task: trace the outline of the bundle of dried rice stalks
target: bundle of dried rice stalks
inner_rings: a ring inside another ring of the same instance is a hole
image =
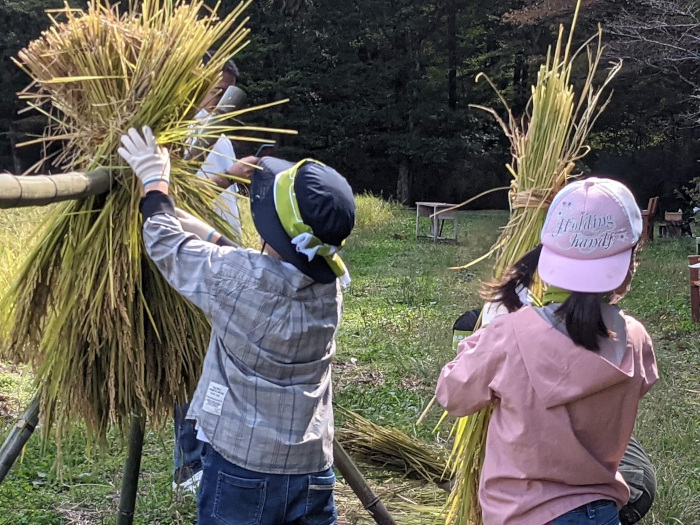
[[[336,406],[335,411],[346,419],[341,428],[336,429],[336,438],[349,453],[359,458],[388,469],[400,472],[407,477],[416,478],[435,483],[444,483],[449,481],[452,477],[447,465],[447,458],[438,450],[431,449],[428,445],[410,437],[400,431],[378,425],[347,409]]]
[[[603,99],[603,94],[612,79],[620,70],[622,63],[613,64],[600,86],[593,85],[603,51],[601,30],[575,53],[571,50],[573,34],[580,6],[578,1],[567,44],[564,44],[564,30],[562,25],[555,49],[548,52],[546,63],[541,66],[528,108],[528,114],[518,122],[502,97],[508,116],[507,123],[493,109],[480,107],[495,117],[510,140],[513,160],[506,166],[513,177],[510,193],[511,212],[509,221],[499,238],[489,252],[466,267],[495,254],[494,277],[498,280],[503,272],[539,243],[540,234],[549,204],[554,196],[566,183],[577,161],[586,155],[590,149],[585,143],[594,123],[610,101],[610,97]],[[457,475],[457,483],[450,496],[448,523],[467,524],[481,524],[481,514],[478,498],[478,487],[484,456],[487,428],[493,408],[491,405],[473,416],[460,419],[453,427],[455,441],[450,462]],[[588,53],[588,75],[577,97],[571,81],[573,62],[584,48]],[[541,297],[542,283],[536,283],[532,290],[535,297]],[[597,39],[597,47],[593,51],[588,45]]]
[[[40,142],[61,141],[62,150],[52,163],[63,171],[88,171],[102,165],[113,171],[115,182],[111,193],[54,206],[36,238],[36,244],[1,304],[9,323],[11,346],[4,357],[32,363],[43,392],[42,412],[46,432],[54,425],[66,431],[75,420],[84,420],[92,437],[103,438],[110,425],[123,426],[131,412],[144,414],[155,424],[172,413],[173,401],[194,389],[211,328],[202,313],[172,290],[143,252],[139,210],[140,184],[117,153],[120,137],[129,127],[149,125],[172,152],[172,193],[178,204],[232,237],[231,227],[213,210],[212,201],[220,191],[211,183],[195,176],[201,161],[183,160],[197,105],[218,80],[223,64],[243,45],[249,31],[241,14],[250,2],[242,2],[233,12],[220,18],[200,0],[188,3],[165,0],[142,0],[123,12],[116,6],[93,2],[85,12],[67,7],[50,13],[52,26],[20,53],[17,62],[34,82],[21,94],[31,107],[49,116],[51,123]],[[234,134],[241,129],[225,123],[225,114],[215,129],[209,128],[202,135]],[[215,45],[219,50],[206,66],[201,59]]]

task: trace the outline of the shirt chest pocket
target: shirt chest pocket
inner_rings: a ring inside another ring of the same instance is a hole
[[[253,283],[242,282],[238,280],[222,281],[217,294],[217,304],[212,314],[212,324],[217,333],[224,341],[226,346],[248,344],[263,348],[276,347],[279,341],[289,341],[294,339],[294,334],[302,332],[299,322],[300,316],[288,298],[270,293]]]
[[[218,329],[228,332],[233,330],[241,332],[252,328],[260,324],[265,316],[267,298],[258,288],[255,282],[238,279],[223,278],[217,284],[215,296],[216,303],[212,313],[212,323]]]

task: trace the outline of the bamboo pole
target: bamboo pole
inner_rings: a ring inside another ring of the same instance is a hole
[[[131,525],[134,519],[134,515],[137,493],[144,438],[145,424],[145,418],[135,414],[131,414],[128,454],[125,464],[121,490],[119,509],[116,521],[117,525]]]
[[[337,469],[351,488],[365,508],[372,516],[376,523],[380,525],[395,525],[395,522],[388,512],[378,496],[374,493],[352,460],[337,440],[334,439],[333,444],[334,460],[334,464]]]
[[[85,173],[76,172],[54,175],[32,175],[20,176],[4,173],[0,174],[0,209],[34,206],[42,206],[57,202],[83,198],[104,193],[110,190],[113,183],[112,174],[106,169],[102,168]]]
[[[24,446],[32,434],[38,423],[40,399],[41,394],[37,393],[22,416],[14,426],[0,449],[0,484],[1,484],[22,450]]]

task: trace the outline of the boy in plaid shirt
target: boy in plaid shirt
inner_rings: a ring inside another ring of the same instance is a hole
[[[146,251],[171,285],[205,312],[212,322],[212,333],[200,380],[187,416],[196,422],[199,438],[207,444],[202,455],[203,474],[198,501],[199,522],[283,524],[302,523],[331,524],[338,518],[332,495],[335,479],[332,469],[333,420],[330,365],[335,353],[335,338],[342,312],[341,284],[350,281],[338,251],[354,226],[355,205],[352,191],[346,180],[331,168],[309,159],[296,164],[267,156],[252,176],[251,205],[253,220],[264,244],[262,253],[236,246],[198,219],[176,208],[169,196],[169,153],[156,145],[151,129],[144,128],[143,137],[133,128],[123,137],[120,152],[142,182],[145,195],[141,204]]]

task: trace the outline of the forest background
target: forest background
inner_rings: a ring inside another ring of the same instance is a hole
[[[487,83],[474,81],[478,72],[486,72],[518,116],[524,113],[532,83],[549,45],[555,42],[558,23],[570,24],[576,0],[256,0],[249,9],[252,42],[235,58],[241,71],[239,82],[254,105],[290,97],[290,103],[251,115],[249,123],[299,130],[297,137],[279,136],[275,155],[291,159],[310,156],[331,164],[348,178],[356,192],[368,191],[409,204],[422,200],[460,202],[483,191],[510,183],[504,164],[510,160],[508,142],[490,116],[469,106],[473,103],[503,109]],[[700,0],[584,0],[576,35],[579,44],[594,34],[598,24],[603,25],[608,60],[625,59],[622,73],[615,79],[613,99],[591,136],[592,151],[578,167],[580,171],[612,176],[630,183],[642,208],[649,197],[660,196],[660,210],[690,209],[699,202],[680,198],[678,189],[696,189],[700,157]],[[20,174],[39,156],[37,149],[13,147],[43,129],[42,116],[18,113],[22,106],[16,95],[29,80],[10,59],[49,25],[44,10],[63,6],[63,0],[0,0],[0,85],[0,169]],[[505,191],[479,199],[474,207],[499,208],[508,206]],[[228,12],[239,1],[222,0],[221,12]],[[81,8],[84,0],[71,0],[70,4]],[[586,56],[579,62],[583,74]]]

